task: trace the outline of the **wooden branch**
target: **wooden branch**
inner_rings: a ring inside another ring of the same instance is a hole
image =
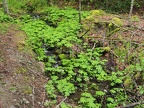
[[[56,106],[56,108],[60,108],[58,107],[68,98],[66,97]]]
[[[106,36],[105,41],[118,41],[125,42],[125,39],[121,39],[115,38],[109,39],[111,38],[107,37]],[[85,36],[85,38],[89,38],[100,39],[103,37],[99,36]],[[136,43],[139,41],[131,41],[131,43],[136,44],[140,45],[139,44],[141,43]]]
[[[131,27],[144,31],[144,29],[142,27],[138,27],[131,25],[130,24]]]
[[[80,38],[84,37],[90,30],[89,28],[81,37],[80,35]]]
[[[43,106],[41,107],[44,108],[44,104],[46,93],[46,92],[44,88],[44,93],[42,103]]]
[[[44,78],[42,79],[48,80],[48,78],[47,78],[42,74],[41,74],[38,72],[29,68],[27,69],[29,69],[29,73],[34,74],[38,76]]]
[[[34,91],[35,87],[36,86],[33,86],[32,93],[33,93],[32,96],[32,106],[33,104],[32,108],[34,108],[35,104],[34,100],[35,102],[35,89]]]
[[[115,108],[128,108],[133,107],[137,105],[141,105],[144,104],[144,100],[143,102],[137,102],[129,104],[125,106],[120,106]]]

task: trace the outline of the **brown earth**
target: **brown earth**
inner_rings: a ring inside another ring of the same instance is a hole
[[[20,31],[16,25],[10,25],[9,29],[4,33],[0,33],[0,108],[44,108],[43,104],[46,98],[44,86],[47,82],[48,79],[44,76],[43,68],[44,68],[43,64],[42,63],[35,60],[35,56],[34,54],[28,45],[26,45],[25,40],[26,36],[24,32]]]

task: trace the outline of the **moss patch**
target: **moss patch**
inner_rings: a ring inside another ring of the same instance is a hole
[[[105,14],[105,12],[101,10],[92,10],[91,13],[92,11],[92,16],[100,16]]]
[[[117,26],[119,27],[123,26],[123,21],[120,19],[115,17],[113,18],[112,19],[112,23]]]
[[[140,21],[140,20],[136,14],[134,17],[133,15],[130,19],[131,21],[135,21],[136,22]]]

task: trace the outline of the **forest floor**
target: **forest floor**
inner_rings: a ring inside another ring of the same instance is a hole
[[[0,33],[0,108],[44,108],[44,103],[46,100],[45,88],[44,87],[48,80],[48,79],[49,78],[44,75],[44,66],[42,62],[39,62],[35,60],[36,56],[33,52],[31,48],[26,44],[25,40],[26,36],[24,32],[20,31],[16,25],[10,25],[8,29],[5,33]],[[144,21],[142,18],[141,22],[133,24],[139,25],[136,27],[136,31],[129,34],[131,35],[133,33],[137,35],[134,37],[134,41],[138,44],[143,43],[143,35],[144,31],[143,29],[144,25]],[[129,32],[126,31],[125,34],[128,34]]]
[[[31,49],[30,49],[28,45],[25,44],[25,39],[26,35],[15,26],[17,25],[10,25],[8,29],[5,33],[0,33],[0,108],[43,108],[43,104],[45,100],[45,90],[44,86],[47,82],[48,79],[44,76],[43,68],[44,68],[42,63],[35,60],[35,56]]]

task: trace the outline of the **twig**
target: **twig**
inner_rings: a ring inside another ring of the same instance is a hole
[[[33,92],[32,96],[32,100],[33,108],[34,108],[35,103],[34,102],[34,97],[35,99],[34,95],[35,93],[34,89],[35,87],[33,85],[33,87],[32,94]]]
[[[130,42],[129,40],[130,43],[128,53],[128,58],[129,58],[132,46],[132,39],[136,32],[135,30],[130,37]],[[127,58],[127,60],[128,60],[128,59]]]
[[[68,98],[66,97],[56,106],[56,108],[60,108],[58,107]]]
[[[113,52],[115,51],[110,50],[110,52],[116,56],[118,58],[120,57],[118,55]]]
[[[80,36],[81,39],[84,35],[86,35],[90,30],[89,28],[85,33]]]
[[[120,106],[115,108],[126,108],[135,107],[133,106],[144,104],[144,100],[143,102],[137,102],[129,104],[125,106]]]
[[[106,34],[106,30],[104,35],[103,33],[103,40],[102,38],[103,44],[103,48],[105,46],[105,42]]]
[[[33,70],[29,68],[30,71],[28,71],[32,74],[34,74],[43,78],[47,80],[49,80],[43,76],[44,75],[37,73],[39,72],[36,72]]]
[[[42,102],[42,106],[43,105],[44,105],[45,97],[45,88],[44,90],[44,94]],[[41,107],[43,108],[45,106],[43,106]]]
[[[130,24],[131,27],[144,31],[143,27],[139,27],[131,25]]]
[[[94,49],[96,45],[96,43],[94,43],[92,50],[94,50]]]

